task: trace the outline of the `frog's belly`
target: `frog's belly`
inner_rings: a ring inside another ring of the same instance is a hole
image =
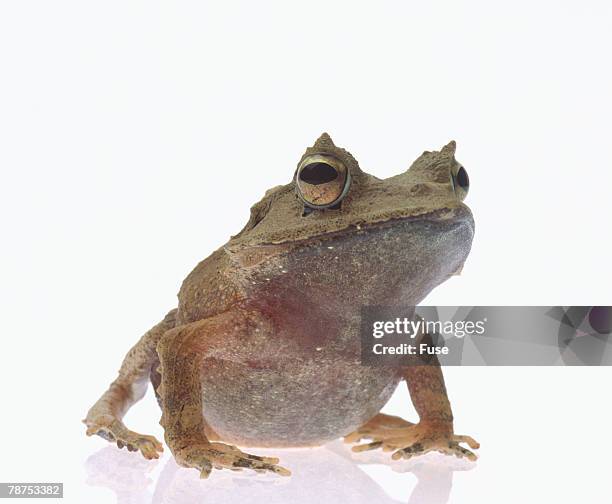
[[[259,366],[255,363],[234,362],[226,360],[206,359],[202,371],[202,381],[203,415],[207,424],[220,440],[244,446],[275,447],[293,447],[318,445],[348,434],[377,414],[391,396],[399,381],[399,373],[392,368],[363,366],[358,359],[322,357],[277,363],[272,367]]]

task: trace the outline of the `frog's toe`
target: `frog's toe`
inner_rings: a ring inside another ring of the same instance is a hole
[[[472,438],[468,436],[459,436],[453,435],[450,439],[438,438],[424,440],[402,448],[394,452],[392,456],[393,460],[405,459],[409,459],[415,456],[422,455],[434,451],[460,458],[466,458],[472,461],[477,460],[477,455],[468,449],[460,446],[459,442],[466,442],[474,449],[478,448],[479,444]]]
[[[163,446],[154,436],[140,434],[128,429],[118,420],[98,422],[87,422],[87,429],[86,433],[88,436],[97,435],[111,442],[115,442],[120,449],[125,447],[129,451],[140,451],[146,459],[157,459],[163,450]]]
[[[278,465],[279,459],[275,457],[265,457],[253,455],[243,452],[235,446],[214,442],[216,443],[206,443],[199,446],[191,446],[183,450],[176,455],[177,460],[182,466],[195,468],[200,471],[200,478],[207,478],[214,469],[227,469],[234,470],[251,469],[259,473],[268,472],[272,472],[284,476],[290,476],[290,470]]]
[[[470,436],[462,435],[454,435],[452,440],[458,443],[465,443],[473,449],[479,449],[480,447],[480,443]]]
[[[163,452],[163,446],[155,437],[147,435],[143,435],[136,433],[131,433],[132,435],[128,437],[124,443],[129,451],[140,451],[146,459],[155,459],[159,458],[160,453]]]

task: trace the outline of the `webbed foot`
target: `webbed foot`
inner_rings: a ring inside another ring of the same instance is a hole
[[[352,451],[359,452],[380,448],[384,451],[394,451],[392,456],[393,460],[406,459],[433,451],[437,451],[447,455],[453,455],[460,458],[466,458],[473,461],[477,459],[477,455],[459,444],[466,443],[473,449],[477,449],[481,446],[472,437],[454,434],[450,424],[444,423],[422,422],[414,424],[400,418],[383,414],[379,414],[351,434],[345,435],[345,443],[357,443],[364,439],[370,439],[370,442],[352,447]]]
[[[162,444],[153,436],[140,434],[130,430],[119,420],[104,417],[96,420],[87,419],[83,421],[87,426],[86,434],[90,436],[95,434],[111,442],[115,442],[119,448],[126,447],[128,451],[140,451],[146,459],[157,459],[163,450]]]
[[[221,469],[225,468],[233,470],[240,470],[244,468],[252,469],[258,472],[265,472],[269,471],[284,476],[290,476],[290,471],[283,467],[278,465],[279,459],[274,457],[263,457],[245,453],[236,447],[231,445],[215,442],[210,442],[197,445],[189,446],[175,453],[175,457],[178,463],[185,467],[190,467],[200,470],[200,478],[207,478],[210,474],[213,468],[217,469]]]

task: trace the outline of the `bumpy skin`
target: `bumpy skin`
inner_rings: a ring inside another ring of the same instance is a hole
[[[471,438],[453,434],[452,415],[440,368],[436,365],[405,368],[361,366],[360,361],[359,315],[361,306],[387,304],[416,305],[436,286],[460,270],[470,250],[474,227],[471,211],[463,204],[451,174],[457,171],[454,141],[438,152],[426,152],[404,173],[382,181],[363,172],[349,153],[336,147],[326,133],[299,160],[317,154],[332,155],[346,166],[353,183],[338,209],[304,212],[304,204],[296,195],[295,182],[269,190],[251,210],[251,218],[243,230],[201,263],[185,279],[179,293],[179,306],[140,340],[125,359],[117,379],[87,414],[88,434],[99,434],[131,449],[139,449],[147,457],[155,457],[162,447],[155,439],[128,431],[120,420],[126,409],[141,397],[149,375],[160,401],[165,439],[178,462],[208,475],[213,467],[244,468],[288,474],[274,459],[245,454],[233,445],[278,447],[318,445],[344,435],[349,443],[371,438],[368,444],[353,447],[357,451],[376,448],[395,451],[394,458],[407,457],[433,450],[474,459],[475,455],[458,444],[466,441],[473,449],[479,445]],[[401,380],[405,379],[420,419],[417,425],[378,413]]]

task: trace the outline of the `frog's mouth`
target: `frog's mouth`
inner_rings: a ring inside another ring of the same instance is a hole
[[[341,214],[334,218],[316,219],[316,214],[305,216],[302,225],[287,229],[280,236],[269,235],[258,243],[252,243],[252,245],[278,245],[292,243],[298,244],[313,240],[330,240],[380,227],[392,227],[402,222],[416,222],[427,221],[432,223],[439,222],[455,223],[469,226],[473,233],[475,225],[471,211],[465,204],[459,202],[441,209],[416,208],[373,211],[363,215],[357,214],[350,214],[349,218]]]
[[[315,239],[328,240],[341,239],[346,236],[362,232],[366,232],[383,228],[390,228],[401,227],[405,230],[409,231],[411,227],[410,223],[418,224],[427,223],[434,225],[438,224],[440,229],[445,228],[451,229],[458,226],[467,227],[473,234],[475,226],[474,220],[471,211],[466,205],[459,203],[455,208],[447,208],[421,213],[415,213],[413,208],[410,213],[403,214],[399,210],[395,215],[383,214],[378,218],[370,214],[368,221],[357,222],[346,227],[335,231],[309,237],[303,241]]]
[[[375,231],[397,228],[398,232],[394,239],[414,240],[417,236],[423,240],[435,240],[447,233],[452,233],[460,230],[464,233],[465,243],[471,244],[474,233],[475,224],[470,210],[465,204],[460,204],[453,208],[448,208],[415,215],[414,213],[391,217],[385,215],[379,219],[371,218],[367,221],[357,219],[343,227],[332,231],[314,232],[305,236],[302,233],[299,239],[291,239],[287,238],[276,240],[263,240],[258,243],[229,244],[226,248],[245,267],[253,266],[272,256],[282,255],[290,251],[315,246],[319,246],[333,249],[339,242],[343,242],[353,237],[363,236],[363,241],[371,241],[371,247],[376,247],[380,245],[377,240],[381,234]],[[452,271],[451,274],[459,274],[460,267]]]

